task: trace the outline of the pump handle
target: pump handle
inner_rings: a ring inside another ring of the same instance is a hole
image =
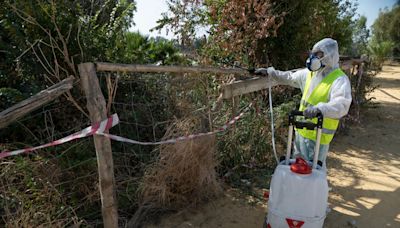
[[[318,113],[317,118],[317,123],[314,123],[306,121],[296,121],[296,116],[300,116],[304,117],[304,113],[302,111],[294,110],[289,113],[289,125],[294,125],[296,128],[303,129],[305,128],[309,130],[314,130],[317,128],[322,128],[323,122],[323,117],[322,113]]]

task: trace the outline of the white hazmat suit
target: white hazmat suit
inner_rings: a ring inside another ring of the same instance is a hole
[[[327,103],[320,102],[310,109],[318,110],[326,117],[334,119],[339,119],[347,114],[352,101],[351,92],[351,85],[347,76],[344,74],[334,81],[329,92],[328,101]],[[306,99],[308,98],[314,89],[322,80],[326,76],[334,70],[339,68],[339,58],[338,45],[336,41],[330,38],[325,38],[315,44],[312,50],[312,53],[323,52],[323,57],[321,58],[321,62],[324,66],[312,77]],[[273,67],[257,69],[257,72],[267,74],[272,77],[276,84],[287,85],[301,89],[302,93],[304,92],[307,76],[310,71],[308,68],[302,69],[295,72],[289,71],[282,71],[276,70]],[[296,132],[294,157],[301,156],[308,160],[313,160],[315,141],[303,137]],[[322,161],[325,167],[326,158],[329,147],[329,143],[328,145],[321,145],[318,160]]]

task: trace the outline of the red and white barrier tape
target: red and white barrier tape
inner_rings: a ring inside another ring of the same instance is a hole
[[[11,151],[7,151],[7,150],[0,153],[0,159],[10,156],[16,155],[24,153],[29,153],[36,150],[45,148],[62,144],[73,140],[90,136],[94,134],[104,133],[104,131],[108,130],[119,123],[119,119],[116,113],[110,117],[102,122],[96,123],[91,126],[84,129],[78,132],[60,139],[54,141],[46,144],[35,147],[28,148]]]
[[[156,142],[143,142],[126,138],[119,136],[106,133],[102,132],[95,134],[102,135],[116,141],[124,142],[133,144],[144,145],[152,145],[171,144],[176,143],[176,142],[188,140],[208,135],[211,135],[219,133],[224,131],[227,129],[236,122],[252,107],[256,100],[256,99],[248,106],[238,115],[221,127],[213,131],[205,133],[191,134],[192,135],[182,136],[177,138]]]
[[[86,137],[90,136],[94,134],[104,136],[116,141],[124,142],[133,144],[146,145],[153,145],[170,144],[178,142],[192,139],[197,138],[202,136],[211,135],[222,132],[228,129],[229,127],[237,122],[253,105],[255,103],[256,99],[238,115],[221,127],[211,132],[204,133],[194,134],[189,135],[157,142],[143,142],[130,139],[106,133],[104,132],[111,128],[119,123],[119,119],[116,113],[107,119],[101,122],[97,123],[78,132],[60,139],[40,146],[22,149],[11,151],[5,150],[0,153],[0,159],[10,156],[12,156],[24,153],[29,153],[36,150],[58,145],[77,139]]]

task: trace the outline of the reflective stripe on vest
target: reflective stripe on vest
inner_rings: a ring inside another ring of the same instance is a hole
[[[313,74],[312,71],[308,74],[303,94],[300,105],[299,111],[304,111],[307,107],[314,106],[321,102],[328,103],[329,93],[330,89],[334,81],[341,76],[346,74],[342,70],[336,69],[326,76],[314,89],[308,98],[306,98],[309,88]],[[339,124],[339,119],[325,118],[323,120],[323,126],[321,140],[321,144],[329,144],[333,138],[334,135]],[[316,140],[316,130],[296,129],[297,132],[305,138]],[[317,123],[317,118],[309,120],[310,122]]]

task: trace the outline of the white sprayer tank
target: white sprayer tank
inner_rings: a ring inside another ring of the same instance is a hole
[[[276,169],[273,175],[271,183],[268,205],[267,227],[270,228],[319,228],[323,227],[324,220],[326,216],[326,211],[328,204],[328,187],[326,173],[326,169],[312,169],[311,174],[301,174],[291,171],[290,165],[286,165],[282,162]]]

